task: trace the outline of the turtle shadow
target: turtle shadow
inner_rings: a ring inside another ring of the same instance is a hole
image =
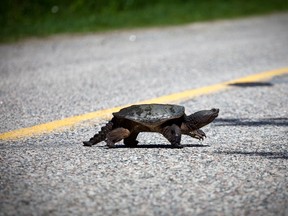
[[[157,148],[174,149],[178,149],[168,144],[141,144],[134,147],[130,147],[123,145],[115,145],[115,147],[113,148],[109,148],[106,146],[98,146],[100,147],[109,149],[113,149],[118,148],[118,149],[127,148],[131,149],[136,148],[143,148],[147,149],[151,148],[152,149]],[[210,145],[196,144],[183,144],[181,145],[185,148],[197,148],[210,147]]]
[[[288,158],[288,156],[287,152],[275,152],[267,151],[269,152],[259,151],[214,151],[214,153],[218,154],[231,155],[235,155],[252,156],[259,156],[264,157],[270,159],[283,159],[287,160]]]
[[[215,126],[248,126],[252,127],[267,126],[271,125],[274,126],[288,126],[288,118],[284,117],[279,117],[281,118],[268,118],[258,119],[240,118],[221,118],[215,119]]]

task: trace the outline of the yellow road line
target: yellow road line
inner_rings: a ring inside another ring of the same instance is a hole
[[[29,137],[51,132],[52,131],[77,124],[77,123],[88,120],[98,118],[104,118],[119,110],[124,107],[129,106],[129,103],[128,105],[111,108],[85,114],[71,117],[60,120],[56,120],[51,122],[33,126],[31,127],[19,129],[7,132],[0,134],[0,140],[12,140],[22,138]],[[229,87],[229,84],[245,82],[253,82],[270,79],[275,76],[286,74],[288,74],[288,68],[275,69],[277,70],[268,71],[257,74],[251,75],[238,79],[213,85],[185,91],[168,95],[163,96],[156,98],[139,102],[136,104],[153,103],[173,103],[190,99],[194,97],[211,93],[223,90]]]

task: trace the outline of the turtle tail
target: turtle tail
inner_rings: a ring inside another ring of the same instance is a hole
[[[102,127],[100,131],[91,138],[90,139],[89,141],[85,141],[83,142],[84,146],[91,146],[96,144],[100,142],[105,140],[106,139],[106,135],[112,130],[113,126],[113,122],[111,121],[109,121],[106,125]]]

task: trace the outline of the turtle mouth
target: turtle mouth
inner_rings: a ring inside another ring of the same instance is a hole
[[[218,118],[219,113],[219,109],[214,108],[210,110],[213,112],[212,117],[216,118],[217,116]]]

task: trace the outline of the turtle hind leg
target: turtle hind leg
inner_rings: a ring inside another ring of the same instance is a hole
[[[105,140],[107,144],[108,147],[110,148],[115,147],[115,143],[121,141],[121,140],[126,138],[129,137],[130,133],[131,132],[127,129],[120,127],[122,128],[117,128],[108,133],[106,137],[107,139]]]
[[[162,133],[165,138],[170,142],[173,147],[178,148],[182,148],[184,147],[180,144],[181,140],[181,131],[180,127],[175,124],[171,125],[173,126],[167,126],[164,128]]]
[[[124,141],[125,146],[130,147],[136,147],[138,143],[138,141],[136,139],[139,133],[138,132],[136,133],[137,132],[132,132],[129,137],[125,138]]]

